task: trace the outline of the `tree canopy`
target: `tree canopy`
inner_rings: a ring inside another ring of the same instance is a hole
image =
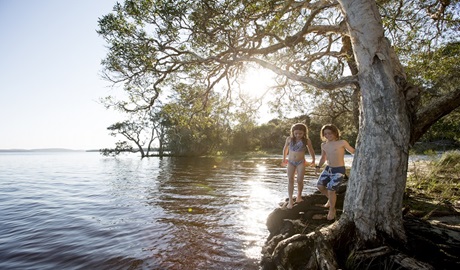
[[[228,113],[241,103],[237,101],[238,78],[247,71],[247,64],[252,63],[269,69],[278,75],[276,85],[271,91],[273,105],[280,110],[305,106],[303,96],[324,98],[335,104],[318,103],[317,110],[323,105],[337,112],[328,111],[331,120],[345,112],[352,114],[357,127],[358,96],[355,92],[360,90],[356,76],[358,72],[344,18],[337,1],[150,1],[134,0],[116,4],[112,12],[100,19],[98,32],[107,41],[109,52],[103,63],[105,78],[124,87],[126,95],[125,99],[113,101],[110,105],[126,112],[149,111],[154,107],[171,101],[168,97],[181,96],[184,91],[193,91],[194,95],[188,95],[188,102],[194,102],[194,106],[182,108],[190,111],[191,118],[215,105],[210,98],[218,93],[226,104]],[[427,111],[420,109],[418,98],[414,106],[414,118],[424,123],[415,123],[412,144],[434,123],[433,117],[437,120],[458,106],[458,102],[453,102],[458,95],[459,90],[455,83],[458,71],[455,48],[458,41],[458,2],[415,1],[378,1],[386,36],[390,40],[409,75],[407,87],[414,89],[412,95],[419,97],[418,91],[429,98],[422,99],[422,104],[432,101],[433,93],[452,93],[448,98],[427,105]],[[441,109],[434,117],[432,111],[434,107]],[[440,58],[447,65],[436,65]],[[256,106],[247,106],[245,113]],[[446,86],[446,82],[451,82],[451,87]],[[447,76],[453,80],[443,80]],[[447,110],[445,104],[451,104]],[[318,111],[312,113],[323,114]]]

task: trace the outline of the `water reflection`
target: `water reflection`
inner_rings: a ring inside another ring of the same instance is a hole
[[[85,153],[65,156],[22,156],[15,158],[0,156],[0,207],[3,217],[0,221],[0,231],[2,238],[0,245],[0,269],[21,269],[31,267],[38,269],[126,269],[130,268],[139,269],[258,269],[261,248],[268,234],[265,224],[267,216],[287,195],[287,184],[286,169],[280,166],[280,157],[259,158],[238,160],[222,158],[156,158],[144,159],[128,156],[117,159],[102,158],[96,153]],[[314,191],[315,177],[311,169],[306,176],[304,195]]]
[[[245,217],[243,203],[248,200],[247,184],[239,172],[242,168],[238,162],[229,160],[209,158],[172,158],[164,162],[158,181],[157,200],[151,202],[160,206],[165,210],[164,217],[159,219],[159,222],[173,225],[173,229],[169,232],[179,241],[169,243],[170,251],[167,258],[163,258],[163,264],[177,264],[176,257],[187,253],[193,256],[186,259],[181,267],[200,268],[207,264],[216,265],[231,263],[246,268],[252,268],[256,267],[260,250],[255,257],[247,257],[244,252],[244,236],[248,234],[248,228],[240,222],[241,217]]]

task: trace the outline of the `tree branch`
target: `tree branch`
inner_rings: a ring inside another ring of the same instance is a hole
[[[292,80],[300,82],[314,87],[320,89],[327,90],[331,90],[342,87],[349,86],[353,86],[359,81],[356,75],[349,76],[343,77],[335,81],[327,82],[319,80],[306,76],[300,76],[291,72],[287,70],[282,69],[266,61],[256,58],[248,58],[244,61],[249,61],[254,62],[266,68],[271,70],[277,74],[282,75]]]
[[[434,123],[444,116],[448,114],[460,106],[460,88],[458,88],[439,98],[434,100],[428,104],[418,112],[416,114],[416,120],[411,131],[410,145],[413,145]]]

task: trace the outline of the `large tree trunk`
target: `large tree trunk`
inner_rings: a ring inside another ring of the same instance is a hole
[[[361,94],[360,123],[356,151],[345,196],[342,213],[338,222],[306,233],[291,235],[284,230],[293,226],[283,227],[278,235],[273,236],[273,231],[266,252],[265,269],[336,269],[340,268],[353,269],[369,268],[373,265],[409,269],[435,269],[429,264],[407,256],[410,250],[403,225],[402,203],[406,182],[411,131],[414,126],[411,122],[415,114],[413,108],[417,92],[406,83],[405,75],[399,61],[384,34],[381,18],[375,2],[367,0],[339,0],[345,17],[358,69],[358,78]],[[285,215],[298,215],[299,211],[304,212],[299,205],[286,211]],[[310,203],[309,209],[318,203],[304,198],[305,204]],[[279,220],[284,222],[287,218],[283,217]]]
[[[410,124],[406,106],[404,89],[398,84],[396,80],[404,80],[404,75],[401,67],[388,41],[385,37],[380,15],[374,1],[362,0],[340,0],[349,30],[355,58],[358,64],[359,71],[358,76],[362,96],[359,133],[348,189],[345,200],[343,222],[355,224],[357,236],[365,242],[377,240],[378,232],[403,240],[405,236],[402,220],[402,200],[406,181],[410,132]]]

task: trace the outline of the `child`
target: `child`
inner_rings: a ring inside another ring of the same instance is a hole
[[[306,124],[298,123],[291,126],[291,134],[286,140],[283,150],[283,156],[282,167],[287,165],[288,185],[288,190],[289,200],[287,208],[291,209],[294,204],[293,198],[294,184],[294,176],[297,171],[297,184],[298,186],[296,202],[298,203],[302,201],[302,197],[303,183],[305,171],[305,167],[307,163],[305,159],[305,154],[307,149],[312,159],[311,166],[315,165],[315,154],[311,142],[308,137],[308,130]]]
[[[345,170],[344,155],[346,150],[354,155],[355,149],[350,146],[348,142],[344,140],[340,140],[340,134],[338,128],[330,123],[322,127],[321,132],[321,138],[323,142],[321,146],[321,157],[317,167],[316,165],[316,173],[318,173],[321,167],[327,159],[327,165],[319,177],[317,184],[319,191],[327,197],[328,201],[324,206],[329,208],[327,219],[331,220],[335,219],[336,211],[335,205],[336,203],[336,192],[345,174]]]

